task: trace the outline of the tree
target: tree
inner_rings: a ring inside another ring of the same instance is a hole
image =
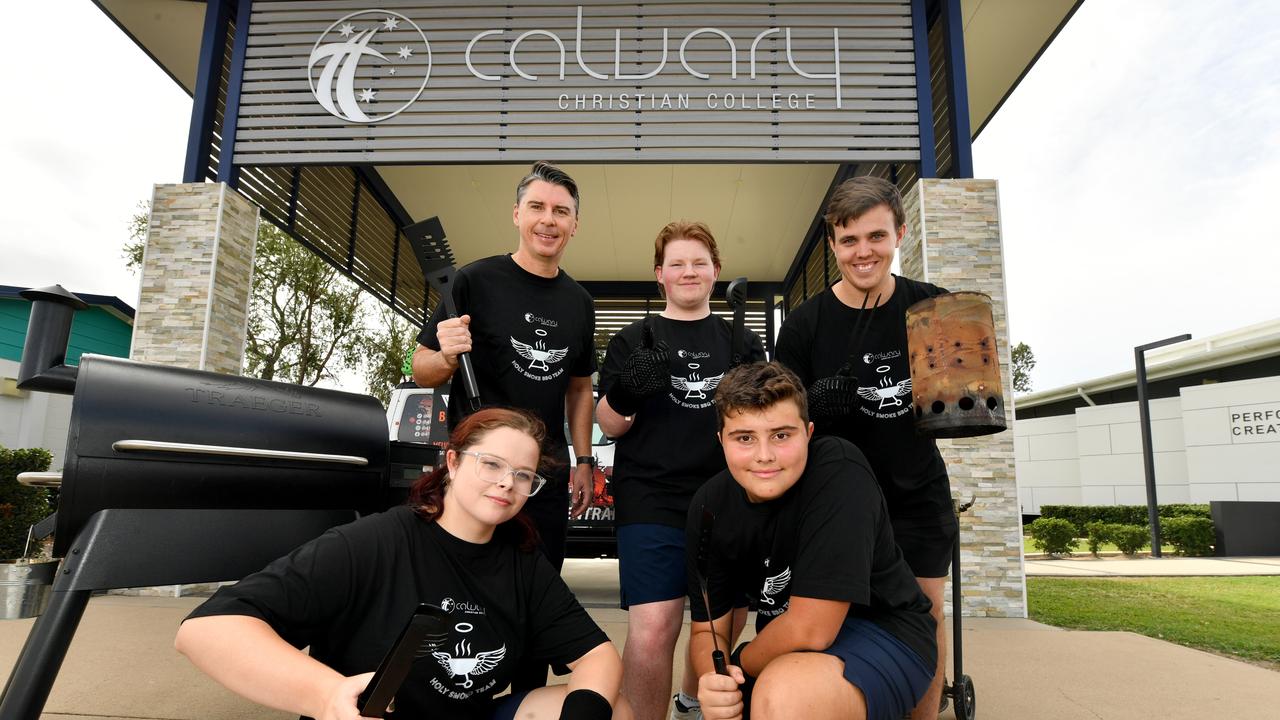
[[[129,234],[129,239],[122,248],[122,255],[126,261],[126,268],[135,272],[141,268],[150,217],[150,204],[146,201],[139,201],[136,207],[137,211],[130,219],[128,224]]]
[[[391,390],[405,379],[405,375],[411,375],[410,359],[416,347],[417,328],[385,305],[379,304],[374,312],[375,320],[374,325],[366,335],[366,347],[364,367],[368,392],[386,405],[390,402]]]
[[[336,380],[340,371],[354,369],[368,348],[369,334],[365,328],[366,312],[362,306],[360,289],[339,275],[338,271],[270,223],[260,222],[258,232],[245,354],[245,373],[253,377],[313,386],[323,379]],[[135,270],[141,267],[149,218],[149,206],[140,202],[139,211],[129,221],[130,239],[122,249],[128,268]]]
[[[337,270],[269,223],[260,223],[254,267],[253,289],[251,294],[246,349],[246,373],[257,378],[314,386],[322,379],[336,380],[339,369],[355,369],[366,346],[365,316],[359,288],[339,276]]]
[[[1011,353],[1013,388],[1015,392],[1029,392],[1033,389],[1030,374],[1036,365],[1036,361],[1031,348],[1025,343],[1020,342],[1012,348]]]

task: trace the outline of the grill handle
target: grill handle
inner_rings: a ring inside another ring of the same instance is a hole
[[[16,479],[19,483],[30,487],[43,488],[57,488],[61,486],[62,478],[62,472],[23,472],[18,474]]]
[[[229,446],[223,446],[143,440],[121,440],[113,443],[112,448],[117,452],[157,452],[249,458],[344,464],[363,467],[370,463],[366,458],[358,456],[290,451]]]

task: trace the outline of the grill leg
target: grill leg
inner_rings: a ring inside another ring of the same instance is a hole
[[[0,705],[0,720],[37,720],[43,709],[72,639],[85,610],[91,594],[91,590],[60,591],[54,590],[47,610],[36,620],[4,689]]]
[[[62,561],[47,610],[35,622],[0,699],[0,720],[38,720],[93,590],[213,581],[244,576],[329,528],[354,518],[350,510],[169,510],[105,509],[94,513],[72,543],[70,552]],[[220,553],[210,553],[207,549],[211,537],[223,539]]]
[[[952,550],[952,592],[953,634],[952,645],[954,669],[953,676],[958,680],[963,674],[963,641],[961,629],[962,621],[962,590],[960,562],[961,557],[959,536],[958,534]],[[8,720],[1,717],[0,720]]]

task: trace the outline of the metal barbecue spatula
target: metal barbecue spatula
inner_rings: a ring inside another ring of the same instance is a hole
[[[452,291],[456,270],[452,253],[448,245],[442,224],[435,216],[402,228],[411,245],[426,280],[439,296],[447,318],[459,317]],[[469,352],[459,354],[459,371],[462,375],[463,385],[472,411],[478,410],[482,405],[471,357]]]
[[[744,345],[745,339],[745,318],[748,288],[748,278],[739,276],[729,283],[726,290],[726,300],[733,313],[733,317],[731,337],[731,368],[743,363],[745,351]]]
[[[408,674],[415,658],[431,652],[445,643],[448,633],[447,617],[444,611],[434,605],[423,603],[417,607],[389,652],[384,657],[373,677],[358,699],[357,706],[362,717],[383,718]]]
[[[715,520],[714,515],[704,506],[702,510],[701,526],[697,550],[696,563],[701,592],[711,628],[711,634],[713,642],[713,650],[712,655],[714,670],[721,675],[728,675],[725,653],[719,648],[714,626],[713,610],[709,600],[708,581],[711,546],[711,541]]]

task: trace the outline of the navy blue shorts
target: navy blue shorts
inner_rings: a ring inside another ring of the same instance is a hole
[[[918,654],[897,638],[871,621],[860,618],[846,618],[832,646],[822,652],[836,657],[844,661],[844,677],[864,694],[867,708],[867,720],[897,720],[910,712],[927,690],[935,674],[935,667],[928,665]]]
[[[660,524],[627,524],[617,528],[617,548],[621,596],[620,605],[624,610],[633,605],[684,598],[687,590],[685,544],[685,533],[682,529]]]

